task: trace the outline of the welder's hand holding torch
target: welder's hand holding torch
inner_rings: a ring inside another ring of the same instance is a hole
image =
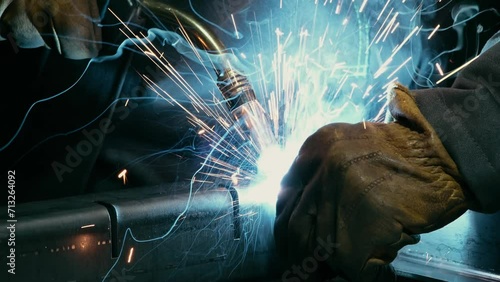
[[[0,0],[0,40],[13,40],[16,45],[22,48],[34,48],[46,46],[57,51],[65,57],[72,59],[84,59],[96,57],[101,47],[101,31],[99,25],[99,11],[96,0]]]
[[[284,281],[313,281],[339,275],[351,281],[390,281],[395,279],[390,263],[395,259],[398,251],[406,245],[418,243],[418,234],[434,231],[453,221],[468,209],[468,198],[466,189],[456,165],[443,146],[436,133],[418,109],[410,91],[397,83],[388,93],[390,121],[384,123],[332,124],[322,127],[305,141],[295,161],[282,181],[282,188],[278,197],[275,236],[278,252],[290,260],[290,268],[282,274]]]

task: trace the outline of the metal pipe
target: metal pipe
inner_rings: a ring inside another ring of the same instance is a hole
[[[274,281],[280,277],[282,270],[274,246],[272,233],[274,209],[258,203],[240,203],[237,190],[208,186],[206,191],[187,193],[191,184],[187,182],[177,182],[164,185],[97,193],[40,202],[24,203],[16,207],[15,246],[7,246],[13,232],[7,228],[0,228],[0,245],[16,249],[0,257],[0,263],[5,266],[12,262],[16,266],[16,275],[11,275],[11,281],[220,281]],[[6,217],[0,214],[0,218],[5,222]]]

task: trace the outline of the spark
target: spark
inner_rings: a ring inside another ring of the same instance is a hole
[[[396,22],[397,18],[399,15],[399,13],[397,11],[393,16],[392,18],[386,26],[385,28],[376,41],[376,43],[379,43],[382,37],[385,39],[381,40],[384,42],[389,34],[391,29],[391,27],[393,27]]]
[[[411,56],[408,58],[400,65],[386,78],[389,79],[393,76],[405,65],[413,58]]]
[[[379,68],[375,73],[374,76],[376,78],[380,77],[388,68],[393,59],[392,57],[389,57]]]
[[[418,36],[419,35],[421,30],[422,30],[423,26],[420,26],[418,30],[415,35]]]
[[[368,1],[369,0],[364,0],[362,3],[362,4],[359,10],[359,13],[362,13]]]
[[[400,51],[403,47],[410,39],[411,37],[415,35],[415,34],[419,29],[419,27],[417,25],[405,38],[398,46],[392,54],[391,57],[392,57]]]
[[[338,0],[335,12],[335,14],[339,15],[341,11],[342,5],[343,0]]]
[[[376,21],[378,22],[386,9],[391,0],[387,0],[387,1],[383,8],[380,12],[378,16]]]
[[[415,12],[410,20],[411,21],[413,21],[417,16],[418,15],[420,14],[423,6],[423,1],[422,1],[417,8]]]
[[[123,169],[118,175],[118,179],[119,178],[123,179],[123,184],[125,185],[127,181],[127,169]]]
[[[239,34],[236,23],[234,17],[233,13],[232,15],[231,13],[231,17],[233,25],[235,30],[235,34],[237,39],[240,39]]]
[[[478,55],[476,56],[467,62],[463,64],[463,65],[452,71],[442,78],[436,82],[436,85],[440,84],[442,82],[452,76],[456,73],[458,72],[470,64],[474,61],[480,56]]]
[[[428,40],[430,40],[438,30],[440,28],[440,24],[438,24],[433,30],[428,37]]]
[[[127,263],[131,263],[134,251],[134,247],[131,247],[129,251],[127,262]]]
[[[372,91],[373,85],[369,85],[366,90],[362,97],[363,99],[369,96],[370,94],[371,89]]]
[[[391,31],[391,34],[393,34],[399,26],[400,23],[398,21],[394,26]]]
[[[444,74],[442,69],[439,63],[436,63],[435,65],[440,75],[443,76]]]
[[[374,120],[380,120],[381,116],[385,114],[387,107],[389,102],[387,100],[386,103],[381,108],[376,116],[375,116]]]
[[[380,38],[382,37],[384,32],[381,33],[383,34],[379,36],[379,35],[381,31],[385,31],[387,28],[387,27],[383,29],[383,28],[385,25],[391,14],[392,14],[393,8],[389,11],[389,13],[388,14],[382,23],[381,27],[377,30],[377,32],[373,38],[371,42],[366,51],[367,52],[373,44],[373,43],[378,42],[379,42]],[[394,16],[393,17],[394,19]]]

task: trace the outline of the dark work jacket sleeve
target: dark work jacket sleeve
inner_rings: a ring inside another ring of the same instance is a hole
[[[470,191],[474,195],[477,206],[470,208],[477,211],[489,213],[500,210],[500,44],[495,44],[462,70],[460,72],[450,88],[439,88],[414,90],[414,92],[418,106],[424,115],[433,126],[447,150],[456,163]]]

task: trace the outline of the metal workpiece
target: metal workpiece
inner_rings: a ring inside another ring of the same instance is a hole
[[[275,254],[272,234],[273,210],[260,204],[244,202],[241,207],[237,189],[215,188],[204,191],[189,191],[191,183],[175,183],[171,186],[182,186],[180,194],[171,187],[152,187],[48,201],[41,203],[27,203],[18,206],[16,237],[16,275],[10,276],[10,281],[236,281],[252,279],[262,281],[279,276],[279,261]],[[2,248],[6,247],[9,234],[7,228],[1,228],[0,239]],[[2,256],[0,263],[8,263],[6,256]]]
[[[2,272],[1,281],[279,281],[284,273],[283,262],[276,254],[273,236],[274,206],[254,193],[251,187],[229,187],[203,185],[203,189],[189,182],[181,182],[157,187],[148,187],[21,204],[16,207],[16,216],[15,274],[5,279],[7,272]],[[497,281],[499,262],[494,260],[498,253],[498,242],[497,229],[493,223],[498,222],[498,214],[490,215],[468,212],[453,223],[432,233],[422,235],[421,243],[403,248],[393,263],[400,281]],[[9,262],[8,253],[9,229],[2,226],[0,232],[1,264],[5,265]],[[8,222],[3,215],[0,220]]]
[[[422,234],[420,242],[415,245],[408,245],[400,250],[396,259],[393,263],[394,267],[401,273],[416,275],[435,279],[439,281],[473,282],[478,281],[500,281],[500,241],[499,230],[500,212],[493,214],[487,214],[468,211],[457,219],[443,228],[427,234]]]
[[[3,266],[14,261],[11,268],[15,269],[15,274],[10,274],[2,270],[0,281],[96,281],[99,277],[99,273],[105,272],[110,265],[109,256],[102,256],[111,252],[110,217],[106,208],[90,201],[83,201],[77,197],[60,200],[56,200],[18,204],[16,208],[15,237],[15,245],[9,247],[10,234],[3,224],[0,230],[0,247],[1,253],[0,262]],[[13,260],[5,255],[8,251],[13,254]],[[7,222],[3,218],[1,222]],[[108,261],[102,259],[108,257]],[[10,252],[11,248],[15,252]]]

